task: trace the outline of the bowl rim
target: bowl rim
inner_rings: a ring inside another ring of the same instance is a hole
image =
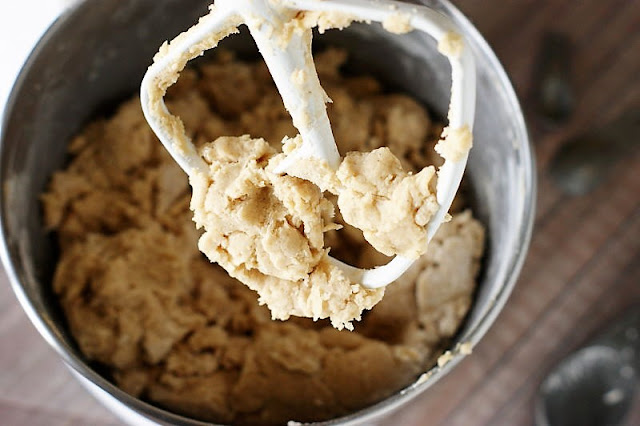
[[[519,151],[525,164],[523,178],[525,195],[519,232],[515,240],[517,251],[506,268],[506,275],[504,283],[478,319],[475,326],[465,331],[465,340],[475,346],[491,327],[502,310],[516,283],[525,260],[531,240],[535,216],[537,185],[536,163],[523,112],[510,80],[498,58],[474,25],[448,0],[435,0],[441,9],[464,27],[467,36],[478,46],[496,74],[513,111],[517,132],[516,139],[522,141]],[[32,324],[75,375],[79,375],[111,397],[146,418],[159,424],[174,425],[215,425],[174,413],[130,395],[99,374],[68,345],[60,337],[35,307],[22,285],[18,269],[7,240],[8,230],[5,216],[4,195],[0,200],[0,256],[13,291]],[[363,424],[390,413],[424,392],[455,367],[466,356],[455,351],[451,360],[441,367],[435,366],[410,385],[383,400],[350,414],[326,421],[309,423],[315,425],[346,425]],[[83,0],[69,7],[54,20],[38,41],[21,68],[1,113],[0,140],[0,156],[4,157],[5,148],[4,136],[9,120],[9,116],[23,87],[28,69],[48,41],[73,13],[89,1]],[[0,162],[0,176],[4,176],[3,162]],[[94,396],[104,403],[92,389],[88,389]],[[418,0],[423,3],[433,3],[433,0]]]

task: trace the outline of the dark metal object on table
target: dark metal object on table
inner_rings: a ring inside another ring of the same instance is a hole
[[[533,96],[538,114],[539,114],[555,123],[565,122],[571,115],[574,109],[575,98],[571,84],[571,75],[572,43],[568,36],[562,33],[550,32],[543,37],[534,73]]]
[[[554,368],[541,385],[536,406],[536,423],[540,426],[614,426],[622,423],[632,403],[634,395],[638,392],[640,373],[640,308],[636,308],[586,346],[571,355]]]
[[[615,172],[615,164],[640,145],[640,107],[623,114],[618,118],[605,126],[583,134],[565,143],[557,152],[550,166],[550,173],[556,184],[565,192],[570,195],[583,195],[591,191],[606,179],[608,175]]]

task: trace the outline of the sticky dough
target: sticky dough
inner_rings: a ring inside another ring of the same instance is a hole
[[[459,197],[453,208],[453,219],[440,228],[428,250],[404,276],[387,288],[385,297],[354,324],[354,332],[335,330],[328,321],[292,317],[286,322],[272,321],[269,309],[259,305],[256,294],[203,256],[197,247],[201,233],[195,229],[189,205],[192,193],[186,176],[162,147],[144,120],[138,98],[122,104],[113,116],[90,123],[69,145],[70,161],[66,168],[55,173],[42,199],[46,226],[56,232],[61,254],[52,283],[72,334],[85,358],[102,364],[117,385],[129,393],[170,410],[207,421],[264,425],[323,420],[343,415],[376,402],[405,387],[436,362],[471,305],[485,234]],[[168,110],[182,118],[188,135],[212,164],[254,159],[259,167],[246,172],[248,182],[268,181],[269,162],[279,155],[282,137],[295,138],[296,132],[264,65],[243,63],[220,50],[215,61],[201,66],[197,72],[188,68],[167,94]],[[440,161],[432,149],[443,127],[430,119],[424,108],[403,94],[383,94],[378,83],[370,77],[343,77],[337,72],[347,55],[332,49],[316,57],[321,82],[334,102],[328,110],[340,151],[374,151],[386,145],[408,174]],[[315,185],[295,181],[302,197],[307,197],[316,210],[312,216],[297,206],[288,206],[295,215],[278,232],[299,234],[307,223],[309,235],[299,240],[304,264],[323,262],[325,254],[320,243],[319,219],[325,228],[340,225],[343,229],[324,231],[324,243],[335,256],[360,267],[371,267],[389,260],[366,243],[361,232],[345,223],[337,210],[333,218],[327,200],[335,203],[335,196],[321,194]],[[265,199],[284,211],[288,197],[272,191]],[[223,135],[234,135],[253,148],[239,151]],[[304,271],[294,269],[283,271],[276,288]],[[286,185],[298,178],[273,177]],[[238,180],[230,188],[240,194],[242,186]],[[241,136],[248,133],[264,138],[268,145],[258,139]],[[380,295],[373,292],[366,303],[376,302]],[[269,257],[272,269],[282,266]],[[278,242],[264,241],[267,248]]]

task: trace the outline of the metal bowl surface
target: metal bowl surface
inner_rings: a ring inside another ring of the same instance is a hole
[[[36,328],[89,390],[124,420],[132,424],[202,425],[207,424],[169,412],[127,394],[90,367],[74,343],[51,288],[52,277],[58,253],[52,238],[44,229],[39,199],[52,173],[65,165],[67,141],[95,116],[106,114],[119,102],[135,93],[146,69],[161,43],[186,29],[207,12],[208,0],[84,0],[60,16],[43,36],[24,65],[5,108],[0,136],[0,178],[2,189],[0,202],[1,256],[17,297]],[[454,20],[470,43],[475,55],[478,69],[477,111],[473,147],[467,170],[475,214],[487,227],[487,252],[474,304],[455,342],[470,342],[475,346],[495,320],[514,286],[527,251],[532,230],[535,202],[535,165],[521,109],[505,72],[488,45],[468,20],[447,1],[432,0],[421,2],[441,10]],[[356,72],[374,74],[389,86],[409,93],[426,104],[436,113],[444,116],[448,107],[450,76],[448,61],[436,51],[435,42],[426,35],[415,33],[400,36],[388,33],[375,25],[358,24],[342,31],[330,31],[316,42],[343,46],[350,52],[350,67]],[[462,356],[457,356],[442,368],[434,367],[426,380],[419,380],[385,400],[352,414],[322,424],[367,424],[380,419],[426,390],[456,366]],[[250,56],[256,50],[246,33],[222,42],[229,48]]]

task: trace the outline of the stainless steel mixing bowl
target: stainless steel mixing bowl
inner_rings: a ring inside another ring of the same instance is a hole
[[[73,341],[51,289],[52,276],[57,254],[52,238],[44,230],[38,196],[43,191],[51,173],[65,165],[65,145],[92,117],[109,112],[116,104],[136,91],[142,76],[158,46],[188,27],[205,12],[209,0],[86,0],[64,13],[45,34],[26,62],[6,106],[2,126],[0,154],[2,259],[18,299],[38,330],[86,387],[125,420],[135,424],[205,424],[166,411],[128,395],[89,366]],[[531,235],[535,195],[535,167],[521,110],[505,72],[486,43],[470,23],[449,2],[432,0],[423,2],[442,10],[460,26],[475,52],[478,69],[477,118],[474,131],[475,139],[467,173],[471,181],[475,213],[488,228],[488,249],[475,302],[456,340],[476,344],[492,324],[509,296],[522,264]],[[373,25],[356,25],[343,31],[327,33],[318,43],[339,44],[351,51],[351,68],[374,74],[391,86],[412,94],[443,116],[447,110],[450,82],[448,63],[436,50],[434,41],[422,34],[392,35]],[[330,423],[361,424],[378,419],[426,390],[456,365],[460,357],[456,357],[442,368],[435,368],[428,379],[419,381],[379,403]],[[225,45],[250,56],[255,48],[247,35],[230,39]]]

